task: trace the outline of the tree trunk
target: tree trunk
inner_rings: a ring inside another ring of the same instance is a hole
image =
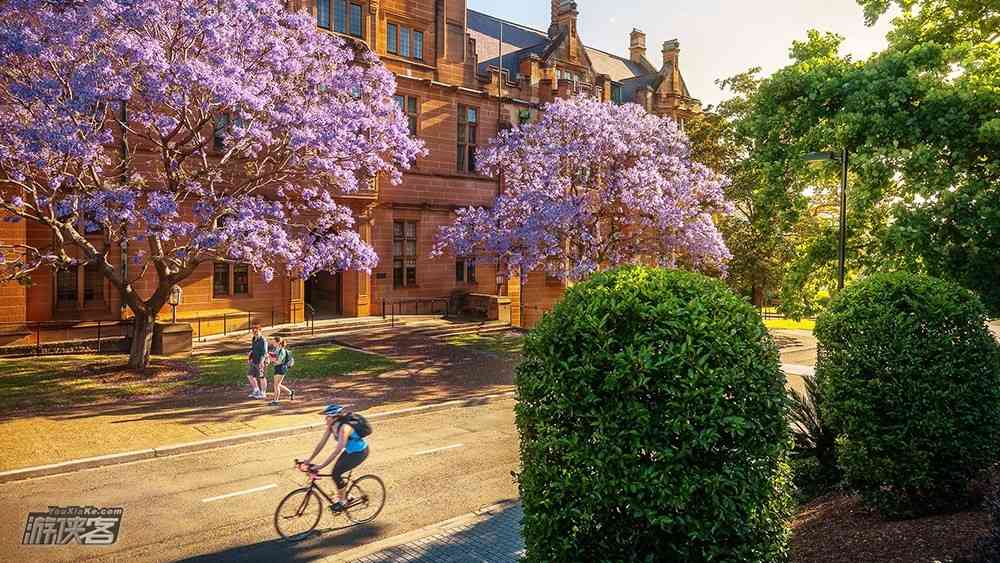
[[[764,287],[756,284],[752,286],[752,303],[754,306],[759,308],[764,306]]]
[[[133,321],[133,336],[130,348],[129,367],[135,369],[143,369],[148,366],[152,343],[153,332],[153,328],[155,324],[155,315],[150,315],[133,311],[135,314]]]

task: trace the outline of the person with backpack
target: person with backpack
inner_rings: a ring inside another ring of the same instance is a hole
[[[268,350],[267,339],[262,335],[260,324],[254,324],[252,328],[252,335],[251,349],[248,355],[248,364],[247,377],[250,383],[252,390],[249,398],[260,399],[266,399],[266,365],[268,358]]]
[[[310,457],[299,464],[299,469],[311,473],[316,473],[333,462],[332,476],[337,488],[337,500],[332,507],[333,512],[342,512],[350,500],[346,498],[347,482],[343,475],[356,468],[367,459],[369,452],[368,444],[365,438],[371,434],[371,426],[363,416],[346,410],[342,405],[330,404],[320,413],[326,417],[326,430]],[[323,450],[332,434],[338,439],[334,451],[321,465],[313,465],[312,460]]]
[[[295,396],[295,392],[282,384],[283,381],[287,375],[289,369],[294,366],[294,358],[291,352],[287,347],[287,342],[284,338],[274,337],[273,355],[274,359],[274,373],[273,378],[274,398],[269,405],[279,405],[279,401],[282,390],[289,394],[289,400],[294,400]]]

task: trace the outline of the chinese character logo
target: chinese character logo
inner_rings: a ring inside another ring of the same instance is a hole
[[[48,512],[35,512],[29,513],[22,543],[26,545],[63,545],[75,542],[82,545],[111,545],[116,541],[120,527],[123,512],[123,508],[67,507],[58,507],[50,506]]]

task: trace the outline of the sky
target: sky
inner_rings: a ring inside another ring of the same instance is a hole
[[[718,79],[729,77],[755,66],[760,66],[766,75],[788,64],[788,51],[793,41],[805,39],[807,29],[835,32],[845,37],[843,51],[861,59],[886,46],[885,35],[889,28],[890,18],[886,16],[871,28],[865,26],[862,10],[854,0],[695,0],[669,2],[665,0],[577,0],[579,15],[578,31],[586,45],[624,57],[628,57],[628,37],[634,27],[645,31],[647,38],[647,59],[658,68],[662,62],[661,46],[664,41],[677,38],[680,43],[680,67],[691,94],[705,105],[716,104],[728,96],[714,83]],[[550,0],[467,0],[469,8],[544,31],[548,28],[550,16]]]

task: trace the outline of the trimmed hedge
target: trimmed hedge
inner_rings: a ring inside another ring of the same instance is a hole
[[[954,284],[928,276],[904,273],[874,275],[845,289],[818,320],[815,333],[820,345],[816,374],[825,396],[824,411],[838,433],[837,456],[848,483],[887,517],[905,517],[957,508],[970,499],[967,484],[1000,457],[1000,350],[986,327],[985,308],[974,294]]]
[[[521,471],[517,477],[524,510],[523,527],[528,561],[781,561],[787,557],[788,520],[791,506],[787,452],[790,444],[784,376],[780,370],[777,350],[754,308],[716,280],[687,272],[631,267],[602,273],[568,290],[562,302],[525,338],[524,360],[517,370],[517,423],[521,437]]]

